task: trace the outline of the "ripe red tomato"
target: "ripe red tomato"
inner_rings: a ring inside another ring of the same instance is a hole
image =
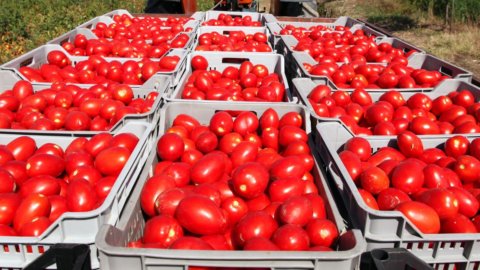
[[[367,191],[374,195],[378,194],[389,187],[390,183],[389,179],[386,173],[381,169],[377,167],[370,167],[362,172],[360,175],[360,183],[362,188]]]
[[[299,196],[289,197],[279,208],[278,211],[278,216],[281,221],[286,224],[293,224],[298,225],[303,227],[311,220],[313,213],[313,207],[311,201],[307,197]]]
[[[398,147],[402,153],[403,154],[407,157],[416,157],[420,156],[423,152],[423,144],[420,138],[418,137],[413,133],[409,131],[404,131],[406,132],[403,132],[397,136],[397,143]]]
[[[418,198],[418,201],[422,202],[428,205],[434,209],[437,213],[440,219],[450,218],[454,216],[458,213],[459,207],[459,203],[454,193],[446,189],[440,188],[434,188],[423,192],[421,194]]]
[[[37,148],[35,141],[31,138],[27,136],[21,136],[13,140],[6,145],[7,148],[12,154],[16,161],[17,160],[22,161],[26,161],[29,157],[33,155]]]
[[[175,188],[175,182],[173,178],[165,174],[159,174],[161,175],[156,175],[150,178],[146,181],[144,186],[140,195],[140,203],[143,211],[149,216],[155,216],[155,206],[157,199],[162,193],[171,189]]]
[[[398,165],[392,172],[391,180],[392,186],[408,194],[413,194],[420,190],[424,183],[423,167],[419,163],[412,160],[405,160]]]
[[[239,166],[234,172],[232,176],[232,184],[234,192],[240,196],[247,199],[252,199],[259,196],[264,192],[268,185],[269,179],[269,175],[268,171],[264,166],[259,163],[255,162],[250,162]]]
[[[279,247],[267,238],[261,237],[253,237],[246,241],[244,247],[243,245],[243,250],[247,250],[266,251],[273,251],[280,250]]]
[[[111,176],[118,176],[127,162],[130,156],[131,152],[127,148],[121,147],[110,147],[100,152],[96,157],[94,163],[95,167],[104,175]]]
[[[66,196],[67,200],[67,207],[69,211],[76,212],[80,212],[89,211],[95,209],[98,205],[98,198],[96,193],[92,185],[87,181],[82,179],[78,179],[69,183]]]
[[[277,229],[278,225],[271,215],[264,211],[256,211],[252,212],[248,212],[237,224],[234,228],[232,235],[234,242],[235,246],[242,247],[244,246],[245,242],[252,238],[257,237],[263,237],[269,239]]]
[[[300,226],[292,224],[285,224],[276,230],[272,237],[272,242],[276,245],[282,250],[296,251],[305,250],[309,249],[310,242],[309,237],[306,231],[301,228]]]
[[[452,157],[454,158],[458,158],[459,156],[467,154],[467,152],[469,148],[469,144],[470,144],[467,138],[463,136],[458,135],[447,139],[444,144],[444,150],[447,155]]]
[[[183,139],[178,135],[174,133],[166,133],[158,140],[157,145],[157,153],[162,160],[166,160],[173,161],[178,160],[182,155],[184,151],[184,147],[185,147]]]
[[[51,209],[51,205],[47,197],[39,194],[31,194],[22,200],[16,211],[13,221],[13,228],[18,231],[26,224],[38,218],[43,217],[48,217],[50,213]]]
[[[313,246],[318,246],[331,247],[336,242],[339,235],[336,225],[332,221],[325,219],[317,218],[311,220],[307,225],[305,229],[308,235],[310,240],[310,244]]]
[[[206,70],[208,67],[208,62],[206,58],[200,55],[194,55],[196,56],[192,57],[191,64],[193,69],[196,70]]]
[[[13,221],[16,214],[16,211],[20,204],[22,200],[20,196],[18,194],[14,193],[1,193],[0,196],[0,224],[5,225],[10,225]]]
[[[380,210],[394,210],[399,204],[404,202],[411,201],[410,197],[404,192],[398,189],[393,188],[389,188],[382,191],[378,194],[377,199],[378,206]]]
[[[177,220],[171,216],[167,215],[160,215],[152,218],[147,221],[145,225],[143,237],[143,243],[154,243],[158,245],[163,248],[167,248],[171,246],[176,240],[183,236],[183,230],[181,226]]]
[[[440,219],[438,215],[433,208],[423,203],[415,201],[407,201],[409,202],[404,202],[398,205],[395,209],[403,213],[407,219],[419,229],[421,233],[430,234],[440,233]]]
[[[272,202],[283,202],[289,198],[293,196],[299,196],[303,194],[305,189],[305,182],[299,179],[290,177],[279,179],[271,182],[268,188],[268,194]]]
[[[444,233],[476,233],[478,232],[476,227],[472,221],[467,217],[461,214],[457,214],[455,215],[441,220],[441,232]]]
[[[365,161],[371,156],[372,152],[370,144],[365,138],[357,137],[353,137],[346,142],[343,149],[346,151],[350,151],[357,155],[360,159],[361,161]]]
[[[174,242],[172,244],[169,249],[177,249],[196,250],[212,250],[213,248],[208,243],[201,239],[196,237],[190,236],[184,236],[179,238]]]
[[[342,151],[339,155],[340,158],[347,171],[354,182],[356,182],[362,170],[361,169],[361,161],[358,155],[350,151]]]
[[[32,156],[27,160],[26,167],[28,176],[31,177],[42,175],[49,175],[55,177],[60,176],[63,172],[65,168],[65,163],[63,159],[57,156],[48,154],[37,154]]]
[[[191,177],[191,181],[197,184],[207,183],[211,183],[219,181],[223,175],[225,171],[226,167],[225,163],[224,158],[220,153],[212,152],[200,158],[197,163],[192,166],[190,173]]]
[[[202,235],[221,234],[225,231],[227,223],[226,217],[219,207],[211,200],[204,196],[192,195],[184,198],[179,204],[175,212],[175,217],[182,226],[184,228],[190,232]]]

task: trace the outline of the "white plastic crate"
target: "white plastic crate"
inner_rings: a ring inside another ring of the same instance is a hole
[[[160,109],[163,105],[162,95],[166,93],[170,87],[170,82],[171,78],[169,76],[157,75],[157,85],[156,89],[151,89],[143,87],[132,87],[135,98],[146,98],[148,94],[155,91],[159,93],[149,112],[138,114],[131,114],[124,117],[115,124],[108,132],[112,132],[120,128],[130,121],[140,121],[154,124],[154,135],[158,135],[158,131],[156,125],[158,123],[160,115]],[[0,70],[0,93],[7,90],[11,90],[15,84],[17,82],[23,79],[10,70]],[[93,134],[100,133],[97,131],[78,131],[55,130],[51,131],[41,131],[45,134],[52,135],[69,133],[74,134],[78,133],[83,134]],[[20,132],[26,134],[37,134],[39,130],[22,130],[0,129],[0,133],[15,133]],[[34,92],[50,88],[52,84],[38,84],[32,83],[32,85]],[[94,85],[87,85],[75,84],[81,88],[88,88]]]
[[[347,232],[342,218],[337,208],[326,183],[323,173],[317,165],[314,169],[313,173],[320,194],[325,200],[328,217],[336,223],[341,235],[337,251],[327,252],[295,252],[281,251],[277,252],[259,251],[200,251],[156,249],[141,248],[135,249],[125,247],[129,241],[136,240],[142,236],[145,220],[140,207],[139,198],[144,181],[152,175],[153,167],[158,161],[154,151],[149,157],[148,165],[143,173],[144,180],[137,184],[126,209],[122,214],[118,224],[114,226],[103,226],[97,237],[96,242],[99,252],[101,268],[106,270],[123,268],[127,269],[186,269],[191,266],[212,267],[259,268],[278,269],[357,269],[359,261],[359,257],[364,247],[362,236],[355,230]],[[276,110],[279,116],[292,111],[298,112],[307,119],[308,113],[303,106],[291,104],[278,104],[271,106],[264,104],[253,104],[247,108],[241,104],[201,104],[194,102],[177,102],[167,104],[162,113],[160,128],[166,131],[178,114],[191,114],[203,124],[208,124],[212,116],[219,110],[252,111],[260,115],[270,107]],[[310,127],[307,120],[305,129],[309,131]]]
[[[37,48],[2,65],[0,68],[6,70],[10,70],[14,72],[23,80],[27,80],[27,78],[19,72],[19,67],[28,66],[34,68],[38,68],[43,64],[47,63],[47,56],[49,52],[56,50],[62,51],[64,53],[68,56],[73,66],[77,63],[88,59],[88,57],[78,56],[70,56],[60,45],[54,44],[48,44]],[[161,89],[159,81],[163,80],[156,75],[163,75],[170,76],[172,85],[180,79],[185,69],[185,59],[188,52],[181,49],[172,49],[165,55],[179,55],[181,58],[177,66],[173,71],[165,72],[159,72],[141,85],[129,85],[132,87],[142,87],[145,89]],[[112,61],[118,61],[122,63],[131,60],[139,61],[142,59],[136,58],[123,58],[108,57],[104,58],[107,62]],[[47,85],[51,83],[38,82],[39,85]],[[158,61],[160,59],[151,59],[154,61]],[[191,37],[189,42],[194,41]]]
[[[275,73],[279,75],[280,81],[285,85],[285,93],[284,102],[296,102],[291,94],[285,73],[285,66],[283,56],[276,54],[245,53],[241,52],[234,54],[226,54],[223,52],[192,52],[187,59],[186,70],[179,83],[175,88],[172,93],[165,95],[166,101],[177,101],[182,99],[182,93],[188,78],[192,73],[192,69],[190,63],[193,56],[200,55],[206,57],[208,60],[209,66],[209,70],[214,69],[222,72],[226,67],[233,66],[238,68],[243,61],[250,61],[254,64],[262,64],[266,66],[270,73]],[[196,101],[203,103],[215,103],[220,101],[204,100],[206,101]]]
[[[405,100],[417,93],[423,93],[429,96],[432,100],[440,96],[447,95],[451,92],[463,90],[468,90],[473,94],[476,102],[480,102],[480,88],[470,83],[456,79],[446,79],[434,88],[416,89],[409,91],[403,91],[401,93]],[[320,121],[338,121],[337,118],[318,117],[308,99],[309,95],[314,88],[319,85],[325,85],[329,86],[333,92],[338,91],[333,88],[332,82],[327,81],[327,85],[322,81],[315,81],[308,78],[298,78],[292,80],[292,85],[291,89],[292,93],[300,99],[301,103],[308,107],[313,117],[314,117]],[[373,102],[378,101],[383,94],[390,91],[389,89],[375,89],[377,90],[368,91],[371,97]],[[354,92],[353,90],[349,90],[348,93]],[[353,132],[349,130],[350,134],[354,134]]]
[[[210,10],[204,12],[204,16],[202,21],[205,22],[214,19],[216,20],[220,14],[224,14],[229,15],[234,18],[237,17],[244,18],[242,17],[250,16],[252,19],[252,21],[260,21],[263,26],[264,24],[264,26],[268,23],[273,22],[276,20],[274,16],[268,13],[249,12],[231,11],[222,11]]]
[[[270,52],[274,53],[273,45],[271,42],[271,37],[269,32],[266,27],[243,27],[235,26],[237,27],[231,26],[202,26],[197,29],[196,36],[193,48],[195,50],[199,42],[199,38],[202,34],[216,32],[222,35],[229,36],[230,32],[235,31],[241,31],[247,35],[249,34],[262,33],[267,36],[267,43],[272,51]],[[224,51],[221,53],[240,53],[236,52]]]
[[[400,211],[381,211],[372,209],[366,205],[341,160],[338,153],[348,139],[354,137],[340,122],[324,122],[317,125],[315,132],[316,145],[320,155],[323,159],[326,166],[327,174],[330,178],[332,187],[337,190],[342,198],[355,227],[361,229],[367,242],[367,250],[379,248],[405,248],[427,263],[432,265],[437,269],[454,269],[455,264],[457,269],[478,269],[480,262],[480,233],[472,234],[422,234]],[[369,136],[364,138],[368,140],[374,152],[381,147],[396,145],[396,137],[382,136]],[[451,135],[436,135],[434,136],[419,136],[425,148],[440,147]],[[477,135],[465,136],[470,140],[480,137]]]
[[[97,249],[94,243],[97,232],[102,224],[116,224],[120,214],[135,183],[138,179],[142,166],[146,162],[149,149],[153,148],[154,140],[152,129],[153,125],[145,122],[134,121],[126,123],[123,127],[116,130],[112,134],[127,132],[135,134],[139,139],[138,143],[117,179],[110,192],[101,206],[94,210],[86,212],[67,212],[60,217],[46,230],[38,237],[0,237],[0,245],[4,247],[0,249],[0,268],[23,268],[39,256],[50,247],[57,243],[73,243],[86,244],[90,246],[92,268],[98,268],[99,264],[97,256]],[[37,145],[42,145],[46,143],[55,143],[64,148],[77,137],[91,137],[93,134],[68,134],[46,135],[42,131],[35,134],[27,134],[36,141]],[[10,133],[0,135],[0,143],[5,144],[25,133]]]
[[[450,76],[454,79],[458,79],[467,82],[471,82],[472,78],[472,73],[463,68],[462,68],[443,60],[429,54],[414,53],[408,57],[408,66],[417,69],[423,69],[433,71],[439,71],[441,74]],[[304,63],[314,65],[318,64],[308,53],[292,52],[293,59],[292,64],[294,67],[293,75],[296,77],[301,77],[310,78],[316,81],[322,81],[326,84],[329,79],[325,76],[320,76],[312,75],[304,68]],[[414,88],[391,88],[400,91],[419,91],[422,89]],[[343,88],[338,88],[333,82],[329,82],[335,90],[353,90],[355,89]],[[377,91],[380,89],[365,89],[369,91]]]

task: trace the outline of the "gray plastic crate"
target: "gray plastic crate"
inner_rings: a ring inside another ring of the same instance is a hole
[[[365,24],[360,21],[350,17],[346,16],[342,16],[337,18],[315,18],[315,21],[310,22],[306,21],[287,21],[277,20],[276,22],[281,29],[285,28],[286,25],[292,25],[296,27],[302,27],[307,28],[318,26],[323,26],[329,29],[334,30],[338,26],[348,27],[350,28],[357,24],[362,25]]]
[[[111,17],[105,16],[98,16],[76,27],[77,28],[81,28],[94,29],[98,23],[104,23],[107,25],[109,25],[115,22]]]
[[[226,14],[231,16],[235,18],[235,17],[239,17],[244,18],[242,17],[250,16],[252,19],[252,21],[260,21],[263,26],[264,26],[268,23],[273,22],[276,20],[274,16],[270,14],[266,13],[251,12],[229,11],[224,11],[208,10],[210,11],[205,11],[205,15],[203,18],[203,22],[210,21],[208,20],[214,19],[218,19],[219,14]]]
[[[47,62],[47,56],[49,52],[56,50],[64,52],[69,58],[73,67],[77,63],[88,59],[88,57],[76,56],[70,56],[60,45],[54,44],[48,44],[37,48],[2,65],[0,68],[6,70],[10,70],[14,72],[23,80],[27,80],[28,79],[19,72],[19,67],[28,66],[34,68],[38,68]],[[181,58],[178,65],[173,71],[165,72],[159,72],[141,85],[129,85],[133,87],[139,87],[141,86],[145,89],[154,89],[156,90],[161,89],[159,82],[163,79],[157,77],[160,75],[171,76],[171,85],[177,84],[185,69],[186,63],[186,56],[188,55],[188,51],[180,49],[172,49],[165,55],[177,55]],[[136,58],[125,58],[105,57],[105,61],[118,61],[122,63],[131,60],[139,61],[142,59]],[[43,83],[36,83],[39,84],[49,85],[50,83]],[[194,41],[191,37],[189,42]],[[151,60],[158,61],[158,59],[153,59]]]
[[[158,75],[156,76],[157,84],[156,89],[150,89],[143,87],[132,87],[135,98],[146,98],[150,92],[158,92],[159,94],[152,106],[151,110],[148,112],[140,114],[134,114],[126,115],[113,126],[109,131],[110,132],[117,130],[123,126],[128,122],[133,121],[138,121],[150,123],[154,124],[154,135],[158,135],[158,130],[157,123],[159,122],[160,114],[160,110],[164,102],[162,98],[163,94],[167,92],[170,86],[170,82],[171,78],[168,76]],[[7,90],[11,90],[15,84],[17,82],[22,80],[18,75],[10,70],[0,70],[0,93]],[[69,133],[74,134],[80,133],[81,134],[93,134],[100,133],[97,131],[78,131],[55,130],[53,131],[41,131],[45,134],[52,135]],[[20,132],[26,134],[37,134],[39,130],[22,130],[0,129],[0,133],[11,133]],[[50,88],[52,84],[38,84],[32,83],[34,92]],[[94,85],[86,85],[76,84],[81,88],[88,88]]]
[[[277,53],[284,55],[284,57],[289,59],[289,61],[294,61],[299,58],[303,60],[308,63],[317,63],[309,54],[302,51],[296,51],[292,49],[298,45],[298,40],[294,36],[288,35],[281,35],[277,44],[276,49]],[[386,43],[392,45],[393,48],[399,49],[406,53],[413,51],[424,54],[425,51],[400,39],[388,37],[380,37],[375,39],[375,43],[378,44]],[[297,68],[302,63],[296,63],[292,65],[294,65],[297,67],[295,73],[300,76],[303,72]],[[300,54],[306,54],[302,57],[294,58],[292,55],[293,52]],[[340,65],[343,63],[339,62],[338,64]],[[371,63],[376,63],[374,62],[368,62]],[[379,64],[384,64],[383,62]],[[307,60],[305,59],[310,58]]]
[[[472,82],[472,73],[462,68],[428,54],[414,53],[408,57],[408,66],[418,69],[424,69],[432,71],[438,71],[445,75],[451,76],[452,78],[462,80],[468,82]],[[318,76],[308,73],[303,64],[305,63],[315,65],[318,63],[308,54],[303,52],[296,52],[292,52],[294,71],[293,69],[293,76],[310,78],[317,81],[322,81],[326,84],[329,79],[325,76]],[[391,88],[400,91],[419,91],[419,88]],[[354,89],[339,88],[332,82],[330,82],[335,89],[348,90],[352,90]],[[373,91],[379,89],[366,89]]]
[[[285,65],[283,56],[276,54],[271,54],[267,53],[263,54],[257,53],[246,53],[240,52],[236,54],[226,54],[223,52],[193,52],[188,56],[187,61],[186,70],[183,76],[171,94],[164,95],[167,101],[175,101],[182,100],[181,94],[182,93],[188,78],[192,73],[192,69],[190,63],[193,56],[200,55],[206,57],[209,63],[209,69],[215,69],[221,72],[228,66],[232,66],[239,67],[243,61],[250,61],[254,64],[263,64],[268,68],[269,72],[278,74],[281,82],[285,85],[285,94],[284,101],[289,102],[296,102],[296,101],[291,94],[285,73]],[[196,102],[209,103],[216,103],[220,101],[211,101],[206,100]]]
[[[90,29],[84,28],[77,28],[64,34],[46,43],[47,44],[54,44],[61,45],[66,42],[73,42],[76,36],[80,34],[84,35],[88,40],[93,39],[98,39],[98,38]]]
[[[270,33],[266,27],[242,27],[236,26],[238,27],[230,26],[202,26],[197,29],[196,36],[193,48],[195,50],[199,42],[199,38],[202,34],[216,32],[222,35],[228,36],[232,31],[241,31],[247,35],[250,34],[261,33],[266,34],[267,38],[267,43],[272,51],[273,54],[274,50],[273,45],[271,41]],[[225,51],[222,53],[239,53],[235,52]]]
[[[112,188],[109,194],[101,206],[94,210],[86,212],[66,212],[38,237],[0,237],[0,246],[5,247],[0,249],[0,268],[23,268],[49,248],[57,243],[75,243],[86,244],[90,246],[92,268],[98,268],[97,248],[94,243],[96,235],[102,224],[116,224],[129,195],[140,174],[142,166],[148,158],[148,152],[153,146],[155,139],[152,132],[153,125],[145,122],[135,121],[127,124],[113,133],[114,134],[129,132],[139,137],[139,141]],[[39,146],[48,143],[55,143],[64,148],[77,137],[91,137],[91,134],[80,134],[46,135],[42,131],[35,134],[29,134]],[[5,144],[25,133],[11,133],[0,135],[0,143]],[[4,248],[8,246],[8,251]]]
[[[455,263],[458,269],[477,269],[480,259],[480,233],[472,234],[422,234],[400,211],[383,211],[373,210],[365,204],[354,183],[342,162],[337,152],[352,135],[340,122],[326,122],[317,124],[315,132],[316,145],[320,155],[323,159],[326,166],[327,174],[331,179],[332,188],[338,189],[355,227],[361,229],[367,242],[367,250],[379,248],[405,248],[429,264],[433,264],[436,269],[453,269]],[[366,137],[374,152],[382,146],[396,146],[396,137],[382,136]],[[425,148],[439,147],[451,136],[439,135],[437,136],[420,136]],[[480,137],[477,135],[466,136],[470,140]]]
[[[364,248],[362,236],[357,230],[347,231],[326,183],[323,173],[317,165],[313,172],[320,194],[325,200],[328,216],[331,220],[335,222],[342,236],[339,245],[339,251],[327,252],[292,252],[282,251],[278,252],[256,251],[201,251],[154,249],[141,248],[137,249],[125,248],[127,242],[141,237],[145,222],[139,203],[139,198],[144,181],[139,181],[131,197],[128,206],[122,214],[118,224],[114,226],[103,226],[97,237],[96,242],[99,252],[101,268],[106,270],[111,269],[186,269],[190,266],[219,267],[232,267],[247,268],[256,267],[273,269],[277,268],[288,269],[356,269],[359,264],[359,256]],[[184,113],[195,115],[197,120],[206,125],[217,110],[235,110],[244,111],[245,107],[240,104],[219,104],[211,105],[192,102],[179,102],[177,103],[169,103],[162,111],[161,129],[165,130],[170,126],[177,115]],[[288,112],[295,111],[301,113],[303,117],[308,117],[308,113],[303,106],[288,104],[281,104],[272,106],[280,116]],[[155,152],[149,158],[149,162],[142,175],[146,179],[151,176],[154,165],[158,162]],[[253,104],[247,109],[260,115],[271,106],[263,104]],[[311,127],[306,126],[306,131]]]
[[[418,89],[410,91],[401,92],[405,100],[417,93],[421,92],[429,96],[432,100],[440,96],[447,95],[451,92],[463,90],[468,90],[473,94],[476,102],[480,102],[480,87],[474,85],[457,79],[447,79],[443,81],[435,88]],[[338,121],[337,118],[318,117],[308,99],[308,96],[313,89],[314,88],[319,85],[325,85],[329,86],[334,93],[336,91],[329,80],[326,85],[323,81],[314,81],[308,78],[298,78],[292,80],[291,88],[292,94],[296,95],[300,100],[300,102],[309,108],[311,115],[319,121]],[[391,90],[381,90],[377,89],[377,90],[368,91],[371,97],[373,102],[377,102],[383,94]],[[345,92],[351,93],[353,91],[350,90]],[[353,132],[349,130],[350,134],[354,134]]]

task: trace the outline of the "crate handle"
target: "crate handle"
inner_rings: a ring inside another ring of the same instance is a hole
[[[19,66],[22,67],[31,65],[33,62],[33,57],[30,57],[20,63]]]
[[[343,181],[342,181],[340,176],[336,173],[334,168],[333,167],[334,162],[331,161],[327,166],[327,171],[330,175],[333,180],[334,180],[336,185],[339,189],[343,191],[344,189],[344,185]]]
[[[58,270],[91,270],[90,253],[90,249],[88,245],[82,244],[55,244],[42,255],[37,258],[26,267],[25,266],[24,270],[28,270],[43,269],[55,263],[56,263]]]
[[[449,76],[453,78],[453,74],[454,74],[453,70],[447,67],[443,66],[441,66],[439,70],[440,72],[441,73]]]
[[[229,57],[231,58],[223,58],[222,61],[223,64],[240,64],[246,61],[250,61],[250,59],[246,58],[233,58]]]

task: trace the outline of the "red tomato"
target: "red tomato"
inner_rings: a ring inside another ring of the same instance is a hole
[[[273,180],[291,177],[299,179],[304,175],[307,170],[306,169],[301,159],[297,156],[289,156],[282,158],[277,161],[273,163],[270,169],[270,176]]]
[[[409,131],[404,131],[406,132],[403,132],[397,136],[397,143],[398,147],[403,154],[407,157],[416,157],[420,156],[423,152],[423,144],[420,138],[418,137],[413,133]]]
[[[293,196],[299,196],[303,194],[305,189],[305,185],[304,181],[297,178],[290,177],[284,178],[276,180],[270,183],[268,190],[268,194],[272,202],[283,202],[289,198]]]
[[[42,175],[48,175],[56,177],[63,173],[65,167],[65,163],[63,159],[59,157],[54,155],[44,154],[38,154],[32,156],[28,159],[26,164],[27,174],[31,177]]]
[[[422,202],[428,205],[434,209],[437,213],[440,218],[441,219],[454,217],[458,213],[459,207],[459,203],[453,192],[446,189],[440,188],[434,188],[423,192],[421,194],[418,198],[418,201]]]
[[[339,235],[336,225],[330,220],[317,218],[318,219],[313,219],[308,223],[306,227],[306,231],[308,235],[310,240],[310,244],[314,246],[319,246],[330,247],[336,242]]]
[[[22,200],[20,196],[18,194],[14,193],[1,193],[0,196],[0,224],[5,225],[10,225],[13,221],[16,214],[16,211],[20,204]]]
[[[156,214],[157,213],[160,215],[167,215],[174,216],[177,207],[180,202],[184,198],[188,195],[188,191],[178,188],[171,188],[164,191],[158,195],[154,204]]]
[[[248,213],[248,207],[244,200],[239,197],[231,197],[227,198],[222,201],[221,208],[225,210],[227,214],[228,219],[227,219],[229,224],[232,225],[236,224],[238,221]]]
[[[478,232],[476,227],[472,221],[468,218],[465,216],[461,214],[457,214],[453,216],[441,220],[441,232],[444,233],[476,233]]]
[[[404,202],[398,205],[395,210],[402,212],[408,220],[420,230],[420,232],[427,234],[435,234],[440,232],[440,219],[438,215],[433,208],[423,203],[414,201],[407,201],[409,202]]]
[[[393,188],[389,188],[382,191],[378,194],[377,199],[378,206],[380,210],[392,210],[396,208],[399,204],[404,202],[411,201],[410,197],[404,192],[398,189]]]
[[[46,196],[57,195],[60,193],[60,185],[58,179],[55,178],[49,175],[39,175],[29,179],[23,183],[18,193],[23,197],[25,197],[32,193],[41,194]]]
[[[279,247],[267,238],[263,237],[254,237],[246,241],[244,247],[243,245],[243,250],[262,251],[273,251],[280,250]]]
[[[375,195],[388,188],[390,183],[389,179],[386,173],[382,169],[375,167],[370,167],[362,172],[360,175],[360,183],[362,188],[367,191]]]
[[[18,231],[27,223],[32,221],[40,217],[48,217],[50,213],[51,209],[51,205],[47,197],[39,194],[31,194],[22,200],[22,201],[18,207],[13,220],[13,228]]]
[[[424,183],[423,167],[419,163],[412,160],[407,160],[400,163],[392,172],[391,180],[392,186],[408,194],[413,194],[420,190]]]
[[[164,248],[168,248],[178,239],[183,236],[183,230],[178,221],[171,216],[165,215],[160,215],[152,218],[148,220],[145,224],[143,239],[143,243],[155,243]]]
[[[308,198],[301,196],[295,196],[289,198],[279,207],[278,212],[278,216],[281,221],[286,224],[293,224],[298,225],[302,227],[308,223],[312,217],[313,211],[312,204]]]
[[[268,171],[265,167],[258,163],[254,162],[250,162],[239,166],[234,172],[232,176],[232,183],[234,192],[238,195],[244,198],[248,199],[252,199],[259,196],[264,192],[267,187],[269,180],[269,175]]]
[[[13,140],[6,145],[7,149],[11,152],[15,159],[16,160],[22,161],[26,161],[28,158],[34,154],[37,148],[35,141],[31,138],[27,136],[21,136]]]
[[[357,137],[353,137],[346,142],[343,149],[346,151],[350,151],[357,155],[360,159],[361,161],[365,161],[371,156],[372,152],[370,144],[365,138]]]
[[[459,187],[449,187],[448,190],[452,192],[458,201],[459,208],[458,211],[459,213],[468,217],[472,217],[476,215],[479,209],[479,203],[477,199],[469,192],[463,188]]]
[[[365,204],[369,207],[376,210],[379,210],[379,207],[373,195],[367,191],[359,188],[358,191]]]
[[[273,235],[272,238],[273,243],[278,246],[282,250],[297,251],[304,250],[308,249],[310,244],[309,237],[306,231],[301,228],[300,226],[292,224],[286,224],[277,229]]]
[[[469,148],[469,144],[470,144],[467,138],[463,136],[459,135],[458,136],[454,136],[446,140],[444,146],[444,150],[447,155],[452,157],[454,158],[458,158],[459,156],[467,154],[467,152]]]
[[[459,177],[464,184],[478,181],[479,178],[480,180],[480,161],[473,157],[468,155],[463,155],[458,157],[455,163],[453,164],[452,169]]]
[[[208,62],[206,58],[202,56],[198,55],[197,55],[193,57],[192,57],[191,61],[191,65],[194,70],[206,70],[208,67]]]
[[[423,169],[424,179],[424,187],[429,188],[447,188],[449,185],[447,178],[447,177],[444,172],[444,168],[441,167],[435,164],[429,164]]]
[[[272,217],[271,215],[264,211],[256,211],[247,213],[237,224],[234,228],[232,235],[235,245],[239,247],[243,247],[246,241],[252,238],[257,237],[263,237],[269,239],[277,229],[278,225]]]
[[[340,158],[347,171],[354,182],[356,182],[362,170],[361,169],[361,161],[358,155],[350,151],[342,151],[339,155]]]
[[[104,175],[111,176],[118,176],[127,162],[129,158],[131,153],[127,148],[121,147],[110,147],[100,152],[95,159],[94,164],[97,169]]]
[[[184,147],[185,147],[183,139],[178,135],[174,133],[166,133],[158,140],[157,145],[157,153],[162,160],[167,160],[174,161],[179,159],[182,155],[184,151]]]
[[[276,111],[271,108],[269,108],[263,113],[259,120],[259,123],[260,127],[262,130],[268,128],[278,128],[280,123],[279,117]]]
[[[187,230],[193,233],[202,235],[221,234],[225,231],[227,223],[226,217],[219,207],[212,201],[206,197],[193,195],[194,196],[188,196],[181,201],[178,206],[175,213],[175,217],[180,224]]]
[[[223,136],[229,133],[233,130],[233,120],[232,116],[228,113],[224,111],[220,111],[222,112],[217,112],[210,120],[209,129],[213,132],[218,136]]]
[[[155,205],[158,197],[162,193],[171,189],[175,188],[175,182],[173,178],[169,176],[164,174],[159,174],[161,175],[156,175],[150,178],[146,181],[144,186],[140,195],[140,202],[142,210],[149,216],[155,216]]]
[[[259,125],[259,122],[257,116],[253,113],[248,111],[244,111],[238,115],[234,121],[234,123],[233,130],[243,136],[244,136],[249,133],[254,133],[257,129]]]
[[[191,181],[197,184],[208,183],[212,183],[220,180],[224,173],[226,168],[224,157],[218,153],[213,152],[204,156],[195,164],[191,168],[190,174],[191,176]]]
[[[279,133],[279,144],[282,146],[286,146],[291,143],[297,140],[302,140],[300,141],[306,142],[308,141],[308,137],[305,131],[305,130],[302,129],[298,127],[289,125],[287,125],[280,128]]]
[[[74,212],[83,212],[92,210],[98,207],[98,200],[97,195],[92,185],[87,181],[82,179],[78,179],[69,183],[66,196],[67,200],[67,207],[69,211]]]
[[[37,218],[24,224],[21,228],[18,233],[21,236],[39,236],[50,226],[51,222],[47,217],[39,217]]]
[[[174,242],[172,244],[169,249],[177,249],[196,250],[211,250],[213,249],[208,243],[201,239],[196,237],[188,236],[184,236],[179,238]]]

